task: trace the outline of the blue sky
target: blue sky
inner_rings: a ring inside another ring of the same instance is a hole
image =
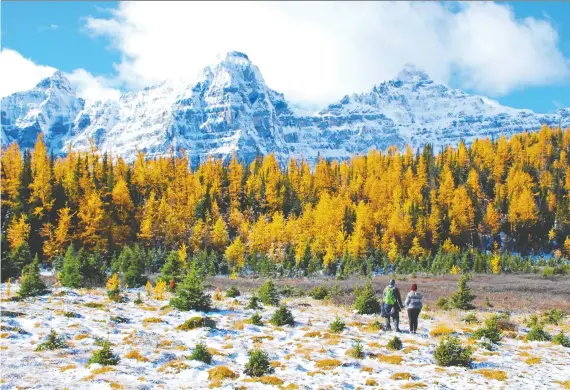
[[[26,2],[1,2],[2,50],[11,49],[35,64],[56,68],[70,74],[79,69],[83,69],[106,88],[129,89],[153,83],[174,73],[193,75],[202,65],[214,60],[212,53],[225,51],[233,36],[234,45],[252,49],[245,51],[259,67],[271,87],[286,93],[286,97],[311,102],[333,100],[341,93],[362,92],[394,74],[404,60],[418,62],[421,67],[425,66],[432,77],[468,91],[487,95],[507,106],[532,109],[538,112],[553,112],[557,107],[570,107],[570,82],[568,73],[560,76],[562,61],[554,64],[541,57],[550,57],[549,51],[539,56],[541,41],[533,41],[532,33],[549,35],[539,28],[521,32],[521,39],[504,43],[515,57],[520,54],[522,59],[514,61],[513,67],[518,67],[520,63],[536,61],[536,67],[517,70],[521,76],[512,76],[508,68],[493,69],[493,58],[482,62],[475,58],[464,61],[470,54],[457,49],[457,58],[438,63],[434,58],[439,54],[425,53],[422,57],[406,51],[397,42],[408,31],[395,32],[391,42],[382,42],[382,56],[373,56],[366,52],[385,36],[381,30],[350,35],[339,33],[339,28],[327,30],[331,24],[316,18],[305,25],[287,18],[287,12],[294,13],[300,9],[286,9],[278,19],[268,10],[261,10],[256,22],[263,18],[271,20],[271,24],[298,27],[301,41],[307,34],[314,34],[314,42],[308,42],[306,49],[302,43],[288,46],[288,41],[295,40],[294,32],[283,33],[269,30],[271,25],[258,33],[243,26],[244,36],[234,32],[248,21],[226,29],[213,27],[217,25],[232,26],[231,14],[225,24],[222,13],[210,23],[204,24],[193,16],[198,13],[208,20],[213,14],[200,8],[185,8],[188,17],[180,18],[183,11],[135,4],[120,4],[116,2]],[[499,8],[482,8],[469,17],[478,23],[485,22],[501,36],[501,23],[505,24],[504,34],[509,34],[508,18],[495,21],[494,14],[508,6],[512,8],[515,25],[528,17],[538,18],[558,34],[558,43],[549,49],[558,53],[566,64],[567,72],[570,55],[570,2],[514,2],[500,4]],[[445,11],[446,6],[424,5],[430,9],[418,9],[419,5],[413,4],[407,7],[382,5],[378,12],[405,18],[411,23],[434,25]],[[334,45],[321,36],[331,36],[330,41],[347,43],[345,52],[371,36],[370,45],[346,55],[359,59],[349,62],[345,59],[342,43],[334,56],[312,53],[311,47]],[[270,53],[273,59],[263,57],[270,43],[257,35],[275,34],[274,42],[283,49]],[[117,22],[137,22],[148,31],[145,36],[131,28],[117,28]],[[538,46],[529,54],[523,54],[516,46],[520,43],[525,47]],[[349,79],[338,74],[362,73],[367,77]],[[334,13],[351,12],[350,4],[343,10],[331,10],[331,20],[335,22]],[[479,31],[466,32],[455,27],[454,34],[485,34]],[[151,57],[168,57],[171,51],[175,54],[163,64]],[[165,14],[156,16],[165,20],[165,27],[153,19],[158,10]],[[326,93],[318,95],[303,90],[304,85],[309,90],[324,89]],[[432,19],[421,19],[420,13],[425,14],[427,10],[434,13]],[[435,40],[446,33],[433,26]],[[312,84],[322,72],[328,75],[319,84]],[[177,42],[163,52],[161,42]],[[148,50],[139,47],[141,41],[149,40]],[[510,79],[504,86],[493,88],[502,82],[502,77]],[[448,70],[463,65],[462,73]],[[549,69],[550,75],[538,76],[545,69]],[[121,17],[110,12],[121,8]],[[387,57],[399,60],[387,65]],[[355,30],[359,24],[355,7]],[[179,68],[171,67],[172,62],[181,63]],[[180,50],[189,51],[191,55],[179,54]],[[211,37],[207,31],[211,29],[217,29]],[[418,42],[418,52],[426,45]],[[489,45],[494,45],[494,39],[489,39]],[[442,46],[435,41],[434,48]],[[140,10],[146,6],[148,11]]]

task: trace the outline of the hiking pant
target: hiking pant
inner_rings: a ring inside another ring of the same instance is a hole
[[[415,332],[417,331],[419,312],[420,314],[421,309],[414,308],[411,308],[407,309],[409,321],[409,326],[410,332],[416,333]]]
[[[396,329],[399,329],[399,310],[394,306],[396,305],[383,304],[385,320],[385,326],[386,330],[387,330],[391,329],[390,318],[392,318]]]

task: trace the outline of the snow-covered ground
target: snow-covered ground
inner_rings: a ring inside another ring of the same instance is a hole
[[[497,351],[492,352],[476,347],[473,368],[440,368],[435,363],[433,353],[439,339],[428,334],[435,325],[446,324],[454,329],[465,343],[468,339],[466,334],[478,326],[466,325],[458,320],[466,313],[424,311],[428,318],[420,318],[419,335],[400,334],[404,349],[396,352],[387,349],[386,344],[396,333],[374,330],[370,325],[381,317],[356,315],[350,308],[308,298],[283,299],[294,315],[297,326],[274,327],[267,322],[277,308],[267,306],[260,311],[266,326],[259,327],[244,323],[255,311],[245,309],[249,296],[214,301],[215,309],[207,315],[216,321],[216,329],[202,328],[186,331],[176,329],[184,320],[204,313],[174,311],[168,305],[168,293],[161,302],[151,298],[141,289],[142,305],[135,305],[137,290],[129,290],[129,302],[116,304],[108,301],[104,289],[69,291],[64,296],[59,289],[52,290],[52,294],[19,302],[5,300],[5,283],[2,287],[2,311],[21,312],[20,316],[2,317],[1,360],[1,388],[98,389],[118,388],[133,389],[168,388],[206,389],[214,385],[226,389],[248,389],[277,388],[254,380],[243,373],[249,350],[256,346],[267,352],[275,368],[274,379],[285,389],[429,388],[450,389],[549,389],[564,388],[562,383],[570,380],[570,349],[547,342],[525,342],[522,336],[529,330],[521,324],[524,316],[515,314],[510,318],[519,325],[516,331],[503,339]],[[109,371],[96,364],[87,367],[87,362],[94,350],[100,349],[95,340],[109,337],[113,349],[121,358],[120,363]],[[52,328],[66,339],[71,348],[53,351],[35,352],[37,344],[44,339]],[[204,341],[214,354],[212,365],[187,359],[198,341]],[[239,377],[218,382],[209,379],[208,369],[222,365],[235,372]],[[330,334],[329,325],[337,313],[349,327],[340,335]],[[358,361],[345,353],[355,345],[356,340],[361,340],[366,357]],[[502,370],[508,378],[503,381],[486,378],[479,369]],[[319,369],[318,362],[325,359],[337,359],[341,365]],[[563,328],[568,333],[570,327],[567,319],[563,325],[545,328],[552,334]],[[112,315],[126,317],[131,322],[116,324],[110,321]],[[125,357],[132,351],[138,351],[143,358],[136,359]],[[393,379],[402,373],[411,373],[410,379]],[[65,316],[65,311],[78,314],[77,319]],[[402,328],[407,329],[407,318],[403,314]],[[87,307],[88,303],[101,303],[102,307]],[[144,321],[149,318],[158,318],[161,322]],[[489,314],[477,313],[480,320]],[[12,294],[18,289],[12,285]]]

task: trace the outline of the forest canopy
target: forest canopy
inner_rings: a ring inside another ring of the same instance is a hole
[[[538,131],[495,140],[477,139],[468,147],[464,143],[435,152],[430,145],[414,152],[409,146],[402,153],[393,146],[384,152],[374,150],[346,161],[328,161],[320,159],[313,169],[305,161],[292,159],[287,166],[280,166],[274,155],[261,156],[247,165],[234,158],[225,165],[221,160],[210,159],[193,171],[183,153],[147,161],[142,151],[132,163],[92,148],[89,152],[68,151],[67,156],[55,158],[48,152],[40,134],[33,149],[22,151],[15,142],[2,151],[2,276],[16,274],[37,255],[43,263],[63,262],[69,248],[85,257],[96,256],[96,268],[119,267],[119,258],[126,249],[143,253],[147,269],[151,256],[160,269],[174,250],[183,261],[200,257],[218,272],[235,272],[264,263],[268,267],[298,267],[335,273],[339,265],[348,262],[357,268],[371,258],[383,258],[377,264],[420,261],[427,257],[481,253],[510,254],[552,253],[558,258],[570,255],[570,130],[545,127]]]

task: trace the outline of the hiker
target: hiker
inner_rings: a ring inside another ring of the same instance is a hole
[[[385,319],[385,330],[391,330],[390,319],[391,317],[393,319],[394,325],[396,332],[400,332],[399,325],[399,311],[405,307],[402,303],[400,292],[396,285],[395,280],[391,279],[389,283],[386,287],[383,292],[383,303],[382,307],[383,311],[382,315]]]
[[[405,302],[405,306],[407,309],[409,321],[409,325],[410,333],[416,334],[417,330],[418,322],[418,318],[421,310],[423,306],[422,297],[422,293],[417,292],[417,284],[412,284],[411,290],[408,294]]]

